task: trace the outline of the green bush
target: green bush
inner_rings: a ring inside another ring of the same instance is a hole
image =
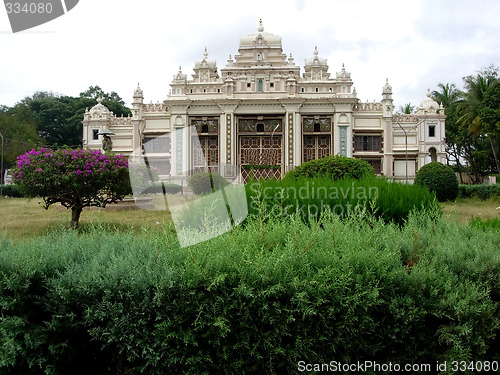
[[[336,155],[309,161],[301,164],[290,171],[285,175],[285,179],[293,179],[319,177],[325,177],[334,180],[338,180],[346,178],[353,179],[361,179],[359,178],[374,176],[374,169],[369,163],[363,160]]]
[[[431,220],[425,214],[412,215],[403,228],[381,221],[369,222],[353,216],[342,222],[335,216],[325,217],[316,225],[306,225],[297,217],[277,218],[266,224],[257,219],[249,222],[247,226],[195,246],[179,248],[172,226],[165,227],[164,233],[125,234],[108,232],[98,227],[82,235],[72,230],[54,233],[29,242],[14,243],[3,236],[0,246],[0,372],[4,374],[109,374],[299,374],[298,361],[313,363],[372,361],[380,363],[430,363],[457,360],[498,360],[500,355],[498,335],[500,292],[500,262],[497,233]]]
[[[500,231],[500,219],[495,218],[483,220],[479,218],[474,218],[470,223],[471,227],[478,228],[483,230],[492,229],[498,231]]]
[[[494,185],[459,185],[458,192],[458,197],[463,198],[469,198],[478,197],[481,199],[486,200],[495,197],[500,197],[500,187],[499,183]]]
[[[206,172],[204,173],[198,173],[193,175],[188,178],[188,185],[192,190],[194,194],[208,194],[221,189],[225,186],[229,184],[224,177],[217,173]]]
[[[458,194],[458,180],[451,167],[450,167],[438,162],[432,162],[425,165],[419,169],[416,175],[414,183],[418,185],[426,186],[431,191],[435,192],[436,196],[439,201],[455,200]]]
[[[284,218],[288,215],[298,213],[305,222],[317,221],[321,215],[329,211],[341,217],[345,217],[352,214],[358,214],[364,211],[369,212],[374,218],[381,218],[387,222],[392,222],[402,225],[412,211],[417,210],[438,211],[434,195],[425,187],[390,182],[382,178],[366,178],[359,180],[351,180],[347,179],[336,181],[325,178],[302,178],[300,179],[285,179],[281,181],[271,180],[262,180],[250,183],[246,185],[247,200],[249,204],[248,214],[259,216],[278,216]]]
[[[14,184],[9,184],[7,185],[2,185],[2,195],[6,197],[16,198],[20,198],[24,196],[23,195],[20,190],[18,185]]]
[[[164,192],[167,194],[176,194],[181,192],[182,190],[182,186],[177,184],[167,183],[157,182],[152,183],[142,191],[141,195],[144,194],[163,194]]]

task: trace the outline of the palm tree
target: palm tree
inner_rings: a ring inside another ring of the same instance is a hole
[[[432,98],[440,104],[442,104],[445,109],[458,102],[462,100],[464,93],[456,88],[456,85],[447,83],[446,84],[440,83],[438,85],[440,91],[436,90],[432,91]]]
[[[447,157],[448,163],[453,160],[456,164],[459,175],[460,182],[463,182],[462,175],[463,168],[461,162],[464,159],[468,161],[470,165],[474,164],[467,154],[467,137],[462,137],[463,129],[462,131],[457,123],[457,106],[462,101],[464,93],[456,88],[456,84],[442,83],[438,83],[438,90],[434,90],[432,93],[432,99],[444,106],[446,118],[446,141]]]
[[[457,109],[460,115],[457,121],[462,127],[467,127],[470,133],[476,138],[483,136],[489,139],[489,142],[492,149],[494,161],[498,170],[500,164],[496,153],[494,140],[491,134],[487,134],[485,127],[480,115],[480,108],[485,98],[486,93],[488,89],[498,82],[498,69],[492,66],[474,76],[470,76],[464,77],[464,81],[466,90],[464,100],[459,104]]]
[[[416,107],[409,102],[404,105],[405,106],[400,106],[399,109],[400,112],[404,114],[409,114],[413,113],[413,112],[415,108]]]
[[[485,77],[478,73],[476,76],[469,76],[464,78],[466,90],[464,100],[459,104],[458,111],[462,114],[458,120],[462,126],[467,126],[471,134],[475,137],[479,136],[481,134],[482,126],[482,122],[478,110],[486,92],[491,84],[495,81],[489,77]]]

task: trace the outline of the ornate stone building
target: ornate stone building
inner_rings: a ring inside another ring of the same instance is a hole
[[[373,165],[378,174],[399,180],[412,179],[419,168],[433,160],[445,162],[445,117],[443,107],[430,98],[430,92],[413,115],[395,114],[391,87],[386,80],[380,102],[363,103],[359,100],[349,72],[343,66],[335,75],[330,74],[326,59],[320,57],[317,48],[305,62],[303,74],[292,56],[283,53],[281,37],[265,32],[261,21],[256,32],[240,38],[238,53],[227,60],[225,67],[219,69],[215,61],[209,59],[206,49],[201,59],[195,63],[191,79],[180,70],[174,75],[168,97],[161,103],[145,104],[142,90],[138,86],[133,95],[132,116],[127,118],[113,116],[100,102],[84,114],[83,127],[84,148],[102,148],[101,131],[112,131],[113,151],[126,154],[145,153],[150,163],[159,169],[160,175],[178,177],[209,168],[230,177],[235,173],[234,166],[241,166],[244,179],[251,173],[256,177],[281,177],[290,169],[306,161],[336,154],[367,160]]]

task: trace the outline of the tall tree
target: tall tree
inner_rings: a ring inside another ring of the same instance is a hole
[[[461,183],[463,182],[462,178],[462,174],[465,170],[461,162],[465,159],[469,165],[474,164],[467,155],[466,149],[467,151],[466,143],[470,141],[467,132],[462,130],[457,122],[459,116],[457,114],[457,108],[459,104],[463,99],[464,93],[456,88],[456,84],[442,83],[438,83],[438,89],[432,92],[432,98],[437,102],[443,105],[445,110],[446,120],[446,146],[448,163],[456,165],[457,171],[459,174]]]
[[[499,153],[498,146],[498,141],[500,138],[500,82],[496,81],[488,88],[478,108],[478,112],[481,119],[482,129],[487,136],[491,146],[496,169],[497,173],[500,173]]]
[[[494,136],[495,135],[488,131],[488,126],[484,122],[481,116],[480,109],[484,106],[483,101],[486,100],[486,94],[491,87],[498,82],[499,68],[493,66],[489,66],[476,74],[464,77],[465,95],[464,100],[457,109],[461,115],[458,120],[461,126],[466,127],[475,139],[481,138],[489,143],[492,152],[494,163],[494,168],[498,170],[499,163]],[[500,105],[497,102],[496,106]],[[494,106],[496,104],[490,103]]]
[[[45,139],[45,143],[52,146],[63,147],[61,146],[79,147],[82,143],[82,125],[83,115],[86,109],[95,105],[97,96],[105,98],[102,103],[111,111],[118,116],[122,115],[127,116],[131,114],[130,110],[125,106],[122,98],[120,98],[116,92],[106,93],[98,86],[91,86],[89,89],[81,93],[78,97],[74,97],[56,94],[52,92],[36,92],[30,97],[25,98],[15,105],[14,110],[15,114],[21,119],[35,124],[39,135]]]
[[[35,124],[29,121],[20,119],[11,108],[4,106],[0,106],[0,133],[2,134],[4,143],[3,148],[4,169],[10,169],[15,163],[17,156],[31,149],[36,145],[41,143],[43,141],[38,135]]]
[[[456,85],[447,83],[446,84],[440,83],[438,85],[439,90],[434,90],[432,93],[432,97],[435,101],[444,106],[446,113],[446,108],[451,106],[456,103],[461,101],[463,97],[464,93],[456,88]]]

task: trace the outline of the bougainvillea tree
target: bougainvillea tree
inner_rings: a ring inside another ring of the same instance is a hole
[[[127,158],[123,155],[105,154],[98,150],[79,149],[75,150],[60,149],[56,150],[43,148],[36,150],[34,149],[17,158],[17,163],[12,176],[23,194],[28,197],[42,197],[44,204],[44,208],[48,209],[52,204],[59,203],[72,211],[71,225],[77,228],[82,208],[91,206],[104,207],[110,203],[114,203],[122,199],[131,192],[129,178]]]

